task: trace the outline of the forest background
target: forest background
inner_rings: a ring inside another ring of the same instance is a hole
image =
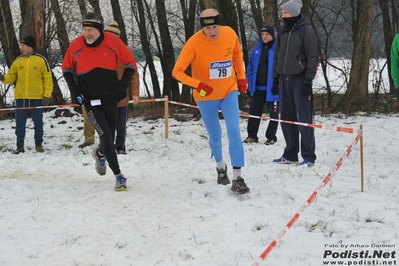
[[[165,0],[39,0],[32,1],[18,0],[0,0],[0,71],[4,72],[19,54],[19,40],[26,35],[34,35],[37,41],[37,52],[47,57],[53,70],[54,86],[51,104],[64,104],[70,101],[69,94],[65,93],[65,83],[61,75],[54,73],[59,70],[62,59],[71,40],[81,34],[81,17],[88,12],[96,12],[103,16],[106,24],[115,19],[120,25],[122,40],[135,51],[135,55],[144,73],[149,73],[151,79],[141,79],[148,98],[159,98],[167,95],[172,100],[187,103],[193,103],[191,90],[181,88],[171,74],[175,61],[182,46],[200,28],[198,18],[201,11],[206,8],[215,8],[220,12],[222,24],[231,26],[238,34],[242,45],[245,64],[247,66],[251,49],[256,45],[262,25],[273,24],[278,30],[281,26],[281,5],[287,1],[269,0],[181,0],[177,1]],[[302,13],[306,15],[316,30],[323,47],[323,56],[319,73],[325,80],[319,87],[314,88],[318,102],[324,112],[337,112],[352,113],[358,111],[372,112],[377,111],[398,112],[399,107],[390,75],[382,75],[390,71],[390,51],[392,41],[399,28],[399,2],[394,0],[303,0]],[[0,108],[14,105],[13,101],[7,98],[14,85],[0,85]],[[331,82],[329,71],[334,71],[343,81],[338,84]],[[244,105],[246,95],[240,97],[240,105]],[[162,73],[156,70],[156,63],[161,65]]]

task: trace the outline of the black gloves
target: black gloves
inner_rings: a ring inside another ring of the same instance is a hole
[[[301,88],[300,95],[301,93],[301,97],[307,97],[311,95],[312,93],[312,80],[307,78],[305,78]]]
[[[124,99],[127,95],[127,85],[123,82],[119,82],[117,88],[116,94],[117,100],[118,102]]]
[[[43,97],[42,101],[42,105],[44,106],[48,106],[50,102],[50,98],[46,97]]]
[[[0,81],[4,81],[4,74],[0,72]]]
[[[277,95],[278,94],[278,90],[279,80],[274,78],[273,79],[273,84],[271,90],[271,91],[273,95]]]
[[[62,75],[64,75],[65,80],[67,83],[70,91],[71,97],[71,101],[73,104],[77,104],[82,105],[83,101],[83,97],[80,92],[80,90],[75,80],[74,81],[73,73],[71,72],[66,72]]]
[[[246,92],[249,97],[251,97],[251,94],[248,88]]]
[[[117,86],[116,91],[116,97],[118,102],[124,99],[127,95],[127,89],[130,83],[130,81],[134,74],[135,70],[136,69],[130,68],[125,68],[125,69],[121,78]]]

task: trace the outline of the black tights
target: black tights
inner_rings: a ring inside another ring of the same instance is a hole
[[[117,103],[113,102],[109,102],[101,103],[101,105],[91,106],[91,102],[85,102],[84,106],[85,106],[88,116],[90,120],[97,132],[101,140],[100,145],[100,153],[104,154],[109,165],[115,176],[121,172],[120,170],[116,152],[115,153],[114,142],[115,132],[117,113]]]

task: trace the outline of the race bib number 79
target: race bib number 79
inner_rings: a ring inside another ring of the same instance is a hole
[[[210,79],[220,79],[230,77],[232,72],[232,64],[231,60],[228,60],[224,61],[210,62]]]

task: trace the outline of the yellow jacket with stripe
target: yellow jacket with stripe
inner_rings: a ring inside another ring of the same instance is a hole
[[[28,56],[21,55],[15,59],[7,74],[4,75],[4,81],[1,83],[8,84],[15,83],[14,94],[14,99],[36,99],[40,100],[44,97],[51,98],[53,87],[52,74],[48,62],[45,57],[36,53],[34,53]]]

